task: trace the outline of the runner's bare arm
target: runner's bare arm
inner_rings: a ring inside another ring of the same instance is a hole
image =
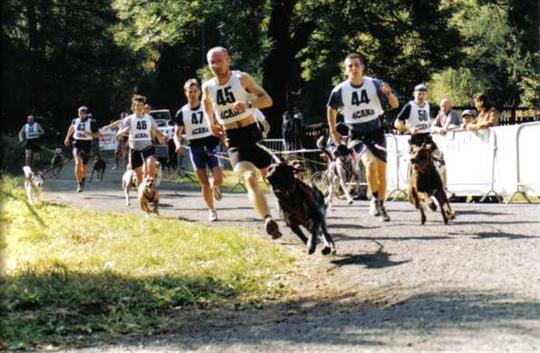
[[[74,126],[72,125],[70,125],[67,132],[64,142],[64,144],[66,147],[69,146],[70,140],[74,132]]]
[[[395,109],[399,107],[399,103],[398,99],[393,92],[391,88],[388,84],[384,82],[381,86],[380,88],[382,93],[387,97],[391,109]]]
[[[19,141],[22,142],[24,141],[23,135],[24,129],[25,127],[23,126],[19,132],[18,135]]]
[[[180,137],[184,129],[184,127],[182,126],[175,126],[175,130],[174,133],[173,138],[175,145],[175,151],[176,153],[180,153],[183,147],[181,144]]]
[[[329,127],[330,136],[334,142],[334,143],[339,144],[341,143],[342,139],[342,135],[337,131],[336,126],[337,110],[329,106],[327,108],[327,119]]]
[[[242,86],[249,92],[257,98],[251,101],[239,101],[235,102],[232,109],[238,112],[243,112],[247,109],[252,108],[257,108],[261,109],[271,107],[273,103],[272,99],[269,95],[264,89],[264,88],[257,84],[250,75],[246,73],[241,73],[240,79]]]
[[[208,88],[204,83],[203,85],[202,94],[202,98],[203,108],[206,114],[206,118],[208,119],[210,128],[213,135],[220,138],[223,134],[223,130],[221,125],[217,121],[215,117],[212,103],[208,93]]]

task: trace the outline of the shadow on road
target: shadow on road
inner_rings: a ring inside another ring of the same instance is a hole
[[[363,265],[369,269],[377,269],[394,266],[400,265],[408,262],[411,260],[401,261],[393,261],[389,258],[393,255],[392,254],[384,251],[384,246],[376,241],[379,246],[378,250],[374,253],[368,254],[346,254],[339,256],[338,255],[339,259],[330,261],[330,263],[339,267],[347,265]]]

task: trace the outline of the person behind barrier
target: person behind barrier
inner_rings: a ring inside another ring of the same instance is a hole
[[[467,129],[474,131],[500,125],[499,124],[500,112],[494,108],[492,103],[488,96],[484,93],[476,93],[473,98],[476,110],[479,112],[474,123],[468,125]]]
[[[424,144],[428,144],[432,146],[432,155],[435,161],[445,189],[447,184],[447,173],[443,154],[438,148],[436,144],[433,140],[430,133],[429,119],[430,113],[430,106],[427,100],[428,91],[426,85],[420,84],[414,87],[413,96],[415,98],[407,103],[398,114],[394,124],[395,128],[400,131],[407,131],[411,136],[408,143],[412,146],[420,146]]]
[[[201,188],[203,198],[209,210],[209,221],[215,221],[218,219],[216,210],[214,206],[214,198],[221,201],[221,193],[220,188],[223,181],[223,174],[220,162],[217,156],[217,150],[220,140],[212,134],[209,124],[209,120],[205,115],[200,99],[200,90],[199,85],[196,79],[188,79],[184,85],[184,92],[187,99],[188,103],[178,110],[174,119],[175,125],[174,140],[176,153],[182,153],[183,149],[180,139],[181,135],[184,131],[186,139],[190,142],[190,155],[193,167],[196,172]],[[210,181],[207,175],[207,168],[212,172],[212,180]]]
[[[22,143],[24,142],[25,154],[25,165],[30,166],[32,163],[40,161],[40,147],[38,143],[40,139],[45,133],[43,129],[40,124],[34,121],[35,120],[33,115],[28,115],[26,124],[22,127],[18,134],[19,141]]]
[[[152,140],[155,135],[163,145],[167,140],[167,136],[160,131],[156,122],[151,115],[145,113],[145,105],[146,97],[139,95],[134,95],[132,99],[132,107],[133,114],[129,115],[122,121],[120,130],[117,133],[117,138],[121,138],[125,133],[129,133],[128,142],[130,150],[129,159],[129,164],[131,168],[135,172],[138,186],[143,181],[143,177],[148,176],[155,176],[157,172],[156,167],[155,150]]]
[[[215,137],[224,135],[232,165],[236,174],[242,177],[248,190],[248,196],[257,213],[264,219],[266,231],[274,240],[282,236],[277,223],[272,218],[264,195],[258,185],[258,175],[260,172],[264,178],[267,173],[267,169],[272,162],[272,157],[269,152],[257,144],[262,139],[261,132],[257,126],[256,119],[253,112],[254,107],[260,109],[270,107],[273,103],[271,98],[265,90],[255,82],[249,74],[243,72],[230,69],[230,59],[228,50],[222,47],[216,47],[209,50],[207,54],[207,60],[214,77],[203,84],[203,101],[204,109],[210,122],[210,127]]]
[[[443,98],[440,103],[440,110],[438,114],[435,118],[431,126],[431,131],[438,134],[445,135],[449,130],[455,129],[459,127],[459,119],[458,115],[456,111],[452,109],[452,101],[448,98]]]
[[[476,119],[476,115],[474,110],[472,110],[466,109],[468,110],[464,110],[461,115],[462,117],[462,122],[460,126],[463,129],[467,130],[469,125],[474,124]]]
[[[327,117],[330,135],[336,144],[342,144],[342,135],[338,131],[336,125],[337,110],[341,109],[345,122],[349,128],[349,146],[354,149],[366,167],[366,178],[372,194],[369,214],[375,216],[382,216],[382,221],[390,221],[384,205],[386,190],[386,139],[380,117],[386,109],[394,109],[398,107],[399,103],[396,95],[388,84],[380,80],[364,76],[364,65],[359,53],[348,54],[345,60],[345,69],[348,79],[338,85],[332,90],[327,105]]]
[[[74,172],[77,183],[77,187],[76,192],[82,192],[85,184],[85,180],[88,170],[87,164],[91,154],[92,144],[92,140],[99,137],[98,127],[95,120],[89,118],[87,106],[81,106],[78,110],[78,118],[73,119],[68,129],[64,142],[64,144],[68,147],[73,137],[73,155],[75,162]]]

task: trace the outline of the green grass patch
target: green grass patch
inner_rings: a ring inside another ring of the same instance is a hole
[[[272,299],[286,291],[282,274],[291,271],[294,259],[279,246],[235,228],[212,228],[173,219],[99,212],[44,203],[34,207],[35,216],[23,201],[24,193],[13,179],[5,179],[3,187],[4,209],[1,215],[4,238],[2,249],[4,253],[4,275],[2,279],[2,300],[0,310],[3,314],[1,337],[10,349],[23,349],[44,344],[63,345],[76,345],[105,340],[121,334],[157,332],[174,328],[177,323],[172,312],[195,306],[206,307],[229,301],[244,303]]]

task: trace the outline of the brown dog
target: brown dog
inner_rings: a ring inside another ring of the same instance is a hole
[[[94,156],[92,171],[90,176],[90,180],[88,181],[92,182],[94,174],[95,173],[98,175],[96,176],[98,180],[103,181],[105,171],[106,167],[106,161],[98,154]]]
[[[411,153],[411,162],[412,166],[408,192],[409,201],[421,212],[421,225],[425,224],[426,218],[423,205],[427,204],[433,211],[437,211],[437,204],[434,203],[431,197],[435,198],[440,208],[444,223],[447,224],[449,219],[455,219],[455,214],[451,208],[440,176],[434,164],[432,154],[432,144],[419,146],[413,145]]]
[[[147,177],[143,179],[143,181],[138,188],[138,197],[141,209],[149,216],[152,213],[159,215],[159,208],[158,210],[159,202],[159,193],[157,189],[156,180],[154,177]]]

